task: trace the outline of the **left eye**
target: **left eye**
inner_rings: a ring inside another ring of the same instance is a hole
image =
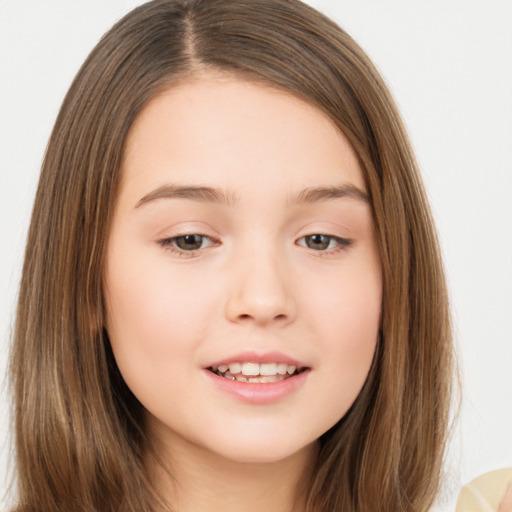
[[[300,238],[297,242],[297,244],[317,251],[324,251],[348,246],[351,242],[349,240],[329,235],[319,234],[313,234]]]
[[[202,249],[209,246],[215,244],[210,238],[205,235],[197,234],[187,234],[181,236],[173,237],[162,240],[159,242],[162,246],[171,248],[175,249],[179,251],[183,251],[187,252]]]

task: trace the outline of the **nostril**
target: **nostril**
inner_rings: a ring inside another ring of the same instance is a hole
[[[238,318],[243,320],[253,318],[253,316],[249,314],[240,314]],[[275,320],[285,320],[287,317],[287,315],[283,314],[279,314],[274,317]]]

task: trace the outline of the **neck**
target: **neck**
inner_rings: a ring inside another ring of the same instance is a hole
[[[158,447],[157,453],[161,454],[159,462],[150,466],[159,493],[173,510],[180,512],[217,512],[221,510],[225,512],[260,512],[265,509],[275,512],[300,512],[304,510],[305,491],[311,478],[311,469],[317,454],[317,443],[308,446],[283,460],[253,463],[230,460],[187,441],[173,439],[172,448]]]

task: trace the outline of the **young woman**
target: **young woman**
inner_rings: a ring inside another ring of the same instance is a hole
[[[109,31],[88,57],[66,96],[47,149],[31,222],[19,301],[12,362],[20,511],[262,510],[289,511],[426,511],[437,490],[447,428],[452,351],[446,291],[435,231],[413,157],[392,99],[368,58],[348,35],[328,19],[297,0],[155,0],[132,11]]]

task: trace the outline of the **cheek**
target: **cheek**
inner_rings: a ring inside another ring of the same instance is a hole
[[[215,300],[213,293],[210,301],[205,295],[200,302],[194,293],[184,293],[185,290],[197,290],[198,283],[186,281],[179,275],[169,276],[169,269],[155,264],[145,266],[144,272],[137,272],[132,268],[125,267],[120,263],[107,275],[107,329],[116,363],[127,385],[148,412],[160,418],[163,411],[180,410],[182,414],[195,401],[187,398],[189,392],[190,374],[190,365],[194,364],[197,349],[205,335],[206,319]],[[126,279],[130,272],[134,277]]]
[[[169,265],[155,263],[140,265],[143,271],[137,271],[132,262],[123,264],[123,257],[111,260],[116,262],[115,268],[111,268],[106,274],[107,327],[114,356],[124,378],[131,387],[135,387],[137,381],[160,374],[166,379],[182,371],[182,362],[193,357],[196,348],[204,337],[208,321],[216,300],[215,294],[206,287],[198,301],[197,292],[201,283],[192,282],[189,277],[179,273],[169,274]]]
[[[353,341],[356,345],[368,338],[372,338],[379,328],[382,296],[382,288],[380,267],[376,258],[363,258],[353,262],[338,272],[330,273],[323,280],[318,276],[315,281],[315,286],[307,297],[308,302],[305,308],[315,311],[314,319],[317,327],[325,332],[327,339],[340,338]]]
[[[335,389],[338,394],[342,393],[344,397],[341,402],[350,403],[354,400],[363,385],[372,362],[379,331],[382,293],[380,267],[363,262],[349,267],[336,277],[318,283],[308,298],[307,308],[316,313],[310,316],[311,329],[318,334],[318,344],[323,354],[329,354],[321,359],[321,365],[329,371],[321,374],[328,376],[330,380],[326,385]]]

